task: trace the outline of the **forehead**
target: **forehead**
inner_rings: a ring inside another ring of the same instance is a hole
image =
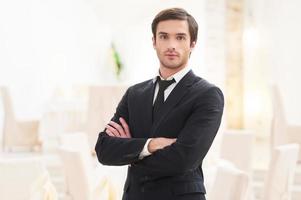
[[[160,32],[168,33],[169,34],[173,34],[184,33],[188,35],[189,35],[189,29],[188,22],[185,20],[166,20],[158,23],[157,28],[157,35]]]

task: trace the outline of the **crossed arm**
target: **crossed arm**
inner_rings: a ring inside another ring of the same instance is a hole
[[[105,131],[109,136],[123,138],[131,138],[131,135],[129,127],[126,121],[121,117],[119,119],[121,125],[111,120],[107,126]],[[160,137],[156,138],[151,138],[151,139],[146,148],[147,148],[150,153],[153,153],[158,150],[161,149],[166,148],[164,147],[169,146],[175,142],[176,142],[176,138],[171,138]]]
[[[96,146],[96,152],[101,163],[109,165],[122,165],[131,164],[137,170],[146,175],[152,175],[157,177],[181,174],[197,168],[201,163],[208,151],[212,143],[220,124],[223,111],[223,96],[220,90],[216,88],[211,88],[201,98],[207,101],[200,100],[194,109],[191,115],[187,120],[184,127],[180,132],[177,138],[172,139],[166,138],[153,138],[148,145],[148,150],[153,154],[140,160],[138,158],[147,140],[143,138],[131,138],[131,133],[126,121],[127,112],[125,115],[115,115],[112,121],[108,124],[104,133],[101,133]],[[128,108],[121,103],[118,107],[117,112],[122,113]],[[119,121],[121,124],[115,123]]]
[[[116,112],[104,131],[99,134],[98,140],[96,144],[95,149],[99,162],[105,165],[116,165],[114,166],[122,165],[126,165],[131,164],[140,160],[139,157],[148,139],[146,138],[134,138],[131,136],[130,129],[127,123],[129,114],[128,111],[128,98],[131,88],[129,88],[126,92],[122,99],[117,107]],[[155,138],[148,146],[152,149],[147,149],[151,152],[155,152],[157,149],[164,148],[166,145],[171,144],[172,140],[167,138],[165,139],[163,138],[159,139]]]

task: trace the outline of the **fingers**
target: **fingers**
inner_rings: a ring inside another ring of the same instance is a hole
[[[115,137],[130,138],[131,138],[131,136],[128,124],[127,123],[124,119],[120,117],[119,119],[121,123],[121,125],[120,125],[117,123],[113,121],[110,121],[108,125],[106,127]]]
[[[121,125],[113,121],[110,121],[108,125],[106,127],[108,131],[106,131],[110,136],[117,137],[127,138],[131,138],[131,135],[128,124],[127,123],[121,116],[119,119]]]
[[[128,124],[127,123],[121,116],[119,119],[119,121],[120,121],[123,128],[128,138],[129,137],[130,139],[131,136]]]
[[[160,142],[161,146],[160,147],[161,149],[171,145],[176,142],[177,139],[175,138],[160,138],[161,140],[161,144]]]
[[[109,125],[106,125],[106,133],[107,133],[111,136],[117,137],[121,137],[120,132],[119,134],[118,130],[113,127]],[[111,134],[113,135],[110,135]]]
[[[166,146],[169,146],[175,142],[175,139],[166,138],[166,144],[165,142]]]
[[[165,148],[166,147],[171,145],[176,142],[177,138],[170,138],[158,137],[160,138],[155,138],[151,139],[150,143],[149,141],[148,148],[149,152],[153,153],[158,150],[161,149]]]
[[[126,134],[122,126],[121,126],[117,123],[113,121],[110,121],[109,124],[110,125],[114,128],[117,129],[118,133],[119,132],[120,137],[126,137]]]
[[[110,136],[115,137],[115,136],[107,127],[105,132]]]

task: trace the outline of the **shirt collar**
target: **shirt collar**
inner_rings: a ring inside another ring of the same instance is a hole
[[[185,67],[179,71],[171,76],[165,79],[166,80],[170,80],[174,79],[177,84],[190,70],[190,68],[189,67]],[[155,83],[157,79],[158,76],[162,79],[160,80],[165,80],[160,76],[160,72],[158,69],[158,74],[153,80],[153,83]]]

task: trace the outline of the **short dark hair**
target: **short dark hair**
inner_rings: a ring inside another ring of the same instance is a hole
[[[152,25],[152,32],[155,39],[156,39],[156,34],[158,23],[162,21],[169,20],[186,20],[188,23],[189,28],[189,32],[191,40],[190,43],[195,42],[197,41],[198,29],[198,25],[195,19],[185,10],[181,8],[171,8],[163,10],[157,14],[153,20]]]

